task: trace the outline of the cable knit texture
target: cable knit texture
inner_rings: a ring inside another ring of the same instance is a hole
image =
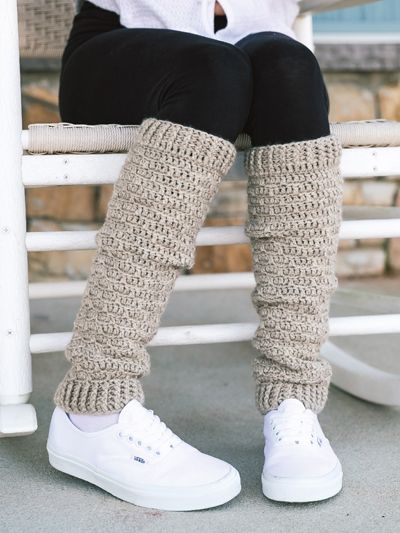
[[[339,232],[342,216],[343,180],[339,170],[341,147],[335,136],[330,135],[318,139],[271,146],[254,147],[246,151],[245,163],[248,174],[248,214],[245,231],[251,242],[256,286],[252,293],[252,299],[261,321],[251,344],[261,353],[254,361],[253,372],[256,382],[256,404],[261,413],[265,414],[285,399],[295,397],[316,413],[322,410],[326,402],[331,374],[331,368],[328,362],[320,358],[320,347],[329,336],[329,315],[330,297],[337,287],[335,268]]]
[[[145,347],[155,334],[168,299],[180,270],[194,265],[196,236],[204,221],[211,201],[217,192],[220,181],[230,168],[235,158],[236,152],[234,145],[226,140],[193,128],[149,117],[142,122],[135,144],[131,147],[114,187],[104,223],[96,235],[97,249],[79,310],[74,323],[72,338],[66,348],[65,354],[72,366],[57,388],[54,399],[55,403],[67,412],[84,413],[106,413],[118,411],[133,398],[143,403],[144,395],[139,379],[150,371],[149,355]]]

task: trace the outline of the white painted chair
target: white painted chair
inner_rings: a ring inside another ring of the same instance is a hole
[[[94,185],[114,182],[126,156],[127,147],[134,141],[137,126],[30,125],[28,131],[22,131],[17,10],[17,0],[1,0],[0,9],[0,242],[0,436],[26,435],[34,432],[37,426],[34,406],[27,404],[32,390],[31,354],[63,351],[72,333],[30,334],[29,303],[32,298],[58,298],[82,295],[86,282],[42,283],[28,283],[27,253],[33,251],[95,249],[95,231],[26,232],[25,187],[82,184]],[[345,178],[400,175],[400,123],[378,122],[333,124],[332,129],[340,138],[344,147],[342,170]],[[323,354],[333,365],[334,372],[333,383],[359,397],[383,404],[400,405],[400,376],[377,370],[352,357],[329,341],[323,346]],[[150,345],[176,345],[218,342],[249,341],[258,325],[254,323],[161,327]],[[341,229],[341,238],[400,237],[400,209],[377,210],[359,208],[362,215],[358,220],[344,220]],[[331,336],[379,334],[400,332],[400,301],[393,314],[331,318]],[[177,291],[253,288],[254,280],[253,273],[228,273],[221,274],[181,276],[176,285]],[[298,39],[313,48],[311,11],[364,3],[359,0],[308,0],[303,2],[302,13],[295,25]],[[210,228],[202,228],[197,241],[198,246],[247,242],[242,227]],[[228,179],[245,179],[242,154],[240,152]],[[236,143],[240,149],[249,144],[249,138],[241,135]],[[363,297],[352,293],[351,300]],[[51,0],[59,4],[63,0]],[[345,291],[344,299],[349,298]]]

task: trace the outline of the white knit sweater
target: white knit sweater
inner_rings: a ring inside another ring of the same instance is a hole
[[[214,34],[214,10],[215,0],[89,0],[93,3],[102,8],[115,12],[120,15],[120,23],[129,28],[158,28],[171,29],[188,32],[231,43],[233,44],[248,34],[263,31],[276,31],[294,37],[292,27],[299,11],[298,5],[300,0],[218,0],[227,15],[227,26]]]

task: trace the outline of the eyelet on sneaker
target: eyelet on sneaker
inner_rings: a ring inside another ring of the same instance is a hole
[[[141,446],[142,445],[142,441],[138,440],[140,441],[137,441],[138,446]]]
[[[155,451],[156,455],[160,456],[161,455],[160,451],[156,451],[156,453]]]
[[[134,440],[135,439],[131,436],[128,437],[129,442],[133,442]]]

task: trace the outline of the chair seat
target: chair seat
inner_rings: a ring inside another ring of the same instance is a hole
[[[23,144],[27,152],[34,154],[78,153],[83,152],[87,153],[126,152],[135,140],[139,125],[100,124],[93,125],[62,123],[53,123],[51,124],[32,124],[28,126],[28,131],[24,131]],[[331,123],[331,132],[338,136],[344,148],[361,147],[379,147],[400,146],[400,122],[381,120],[373,120],[369,121],[360,121],[336,123]],[[236,148],[241,151],[251,146],[251,140],[248,134],[241,133],[235,142]]]

